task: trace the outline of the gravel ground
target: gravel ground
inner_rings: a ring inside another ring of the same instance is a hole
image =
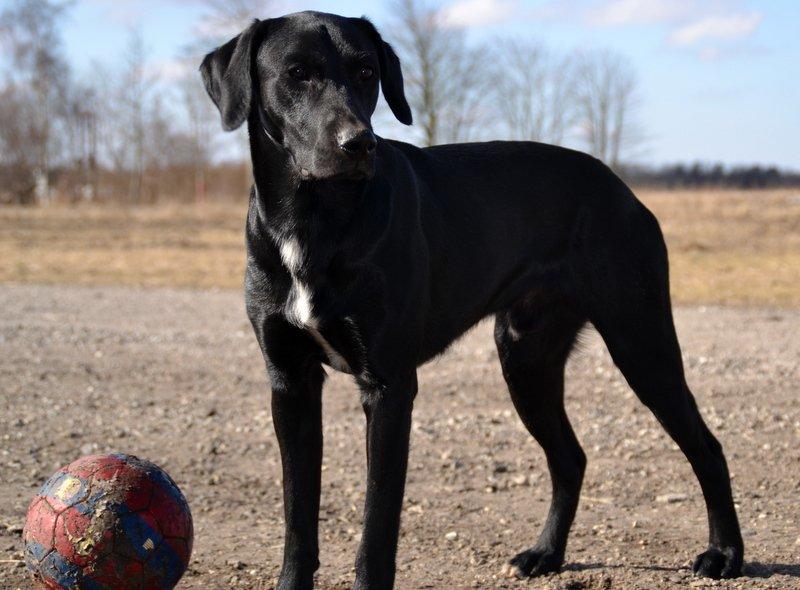
[[[568,367],[568,409],[590,462],[563,574],[529,582],[505,580],[498,575],[505,560],[532,542],[548,508],[549,486],[543,455],[518,422],[504,389],[488,324],[481,325],[443,357],[422,369],[398,562],[398,589],[507,588],[581,589],[714,587],[727,588],[800,588],[800,406],[797,401],[800,372],[800,310],[685,308],[676,311],[690,381],[703,413],[726,449],[747,547],[745,577],[730,583],[693,579],[688,565],[706,543],[705,511],[699,489],[686,461],[626,386],[595,334],[588,331]],[[28,587],[20,553],[19,531],[30,496],[53,470],[81,455],[121,450],[151,459],[166,468],[182,487],[192,507],[196,526],[195,553],[180,588],[272,588],[280,563],[282,526],[277,444],[273,438],[263,366],[238,293],[67,287],[0,286],[0,589]],[[354,386],[337,374],[328,381],[326,396],[320,589],[349,589],[363,500],[363,419]]]

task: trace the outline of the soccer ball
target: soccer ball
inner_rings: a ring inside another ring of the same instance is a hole
[[[40,588],[55,589],[122,590],[133,589],[160,590],[173,588],[187,569],[193,542],[193,524],[188,504],[174,481],[156,465],[128,454],[84,457],[59,470],[43,486],[29,507],[23,532],[24,552],[26,562]]]

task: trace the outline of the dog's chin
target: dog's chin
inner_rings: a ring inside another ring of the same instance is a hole
[[[375,170],[374,162],[363,162],[358,164],[345,167],[336,167],[311,169],[300,167],[300,176],[304,181],[323,182],[327,182],[331,181],[339,183],[344,183],[351,182],[355,184],[364,181],[369,180],[374,176]]]

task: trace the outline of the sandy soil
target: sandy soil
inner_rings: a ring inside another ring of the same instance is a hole
[[[755,309],[683,308],[676,311],[689,379],[704,414],[726,449],[747,547],[746,577],[731,583],[695,580],[689,570],[690,559],[705,546],[706,528],[703,501],[688,464],[624,383],[595,334],[588,332],[568,368],[568,410],[590,460],[583,497],[571,538],[564,574],[530,582],[511,582],[497,575],[505,560],[532,542],[548,508],[549,483],[542,453],[519,424],[503,387],[488,325],[481,325],[444,357],[422,369],[399,557],[398,589],[531,588],[580,589],[713,587],[730,588],[800,588],[800,403],[800,311]],[[282,528],[277,445],[272,434],[264,370],[238,293],[79,287],[0,286],[0,589],[28,587],[20,556],[19,531],[30,496],[53,470],[83,454],[121,450],[151,459],[166,468],[182,487],[192,507],[196,525],[196,552],[180,588],[272,588],[279,564]],[[326,451],[321,519],[322,550],[319,588],[349,589],[363,501],[363,420],[355,389],[346,377],[331,376],[326,391]]]

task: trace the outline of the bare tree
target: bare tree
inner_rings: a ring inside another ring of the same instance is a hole
[[[470,138],[480,127],[482,102],[485,98],[484,80],[485,52],[467,47],[463,31],[447,26],[438,10],[424,0],[396,0],[391,7],[396,19],[396,26],[387,29],[401,57],[406,81],[406,92],[415,117],[422,127],[424,145],[432,145],[444,141],[458,141]]]
[[[443,85],[446,98],[443,102],[442,114],[438,119],[439,124],[438,141],[449,143],[478,139],[485,130],[487,115],[485,108],[488,95],[487,83],[489,68],[488,52],[482,47],[468,47],[464,45],[463,35],[459,35],[460,39],[452,45],[449,59],[450,65],[446,81]]]
[[[31,142],[30,125],[30,104],[25,96],[13,86],[8,86],[0,91],[0,169],[2,173],[0,193],[0,198],[22,204],[29,204],[35,201],[35,192],[34,172],[37,160],[36,146]]]
[[[72,173],[74,196],[83,200],[93,200],[98,193],[98,127],[99,97],[96,88],[90,84],[77,82],[72,85],[71,96],[64,98],[67,105],[67,118],[64,133],[65,140],[68,145],[68,150],[69,157],[65,160],[65,164]]]
[[[124,57],[124,65],[119,76],[115,94],[118,100],[117,121],[122,124],[117,127],[117,132],[121,132],[124,152],[125,164],[130,173],[129,188],[129,200],[133,202],[141,202],[146,157],[145,148],[147,140],[147,123],[146,116],[149,102],[152,98],[154,80],[147,70],[147,55],[142,32],[138,29],[132,29]]]
[[[25,128],[24,133],[16,135],[12,143],[17,143],[15,149],[19,170],[32,176],[34,198],[46,202],[50,196],[50,184],[52,167],[59,156],[59,128],[66,115],[63,97],[68,95],[70,80],[69,67],[62,57],[60,32],[57,27],[68,8],[68,4],[49,0],[13,0],[0,14],[0,42],[7,50],[10,62],[6,72],[5,89],[6,98],[17,106],[7,111],[20,119],[13,121],[0,121],[0,127],[13,135],[20,126]]]
[[[204,0],[206,9],[200,25],[196,31],[197,41],[191,48],[201,47],[204,52],[228,40],[242,31],[256,18],[262,18],[274,15],[278,10],[279,1],[274,0]]]
[[[633,119],[633,111],[636,104],[637,80],[632,67],[626,59],[610,51],[582,55],[577,58],[577,66],[575,96],[579,125],[590,152],[613,167],[618,167],[623,151],[630,148],[641,139]]]
[[[497,42],[492,76],[495,99],[506,135],[509,139],[542,141],[557,144],[562,143],[574,115],[570,98],[571,68],[567,60],[554,58],[540,45],[526,41],[501,39]]]
[[[263,18],[275,15],[279,11],[280,0],[203,0],[206,9],[194,33],[194,40],[183,48],[180,59],[185,68],[185,75],[178,80],[178,91],[186,120],[185,139],[190,143],[189,150],[194,177],[193,188],[194,200],[200,201],[206,198],[207,173],[217,147],[223,144],[232,146],[241,144],[241,136],[247,133],[245,129],[238,130],[236,139],[224,135],[217,121],[213,106],[197,73],[197,68],[203,56],[213,48],[225,42],[242,31],[256,18]]]
[[[203,201],[206,197],[206,173],[210,165],[215,145],[215,137],[220,131],[213,105],[208,99],[207,94],[193,68],[179,83],[183,107],[188,120],[187,139],[191,164],[194,176],[193,196],[195,201]]]

